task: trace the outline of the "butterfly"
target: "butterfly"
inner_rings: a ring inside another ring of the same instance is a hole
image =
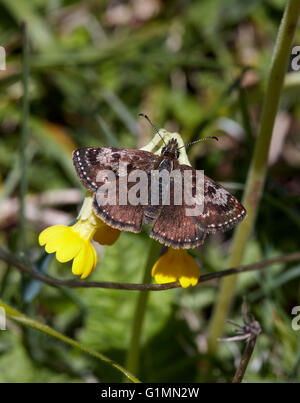
[[[110,171],[114,174],[116,186],[121,181],[120,164],[126,164],[127,176],[138,171],[143,171],[151,181],[151,172],[165,170],[171,173],[175,170],[184,177],[186,171],[190,171],[192,177],[191,186],[192,195],[195,195],[197,188],[196,175],[198,171],[188,165],[179,163],[180,150],[176,139],[171,139],[162,147],[160,156],[148,151],[115,147],[90,147],[77,149],[73,153],[73,162],[77,173],[83,186],[94,193],[93,206],[96,215],[109,226],[122,230],[137,233],[141,231],[143,223],[152,223],[150,237],[169,247],[187,249],[202,245],[207,234],[231,229],[246,216],[246,211],[239,201],[223,187],[208,177],[204,175],[202,206],[201,213],[195,216],[186,215],[186,202],[179,205],[175,203],[173,198],[174,188],[174,180],[170,185],[170,203],[166,205],[162,203],[162,196],[165,192],[164,187],[160,185],[159,190],[160,196],[158,205],[151,203],[151,186],[148,187],[149,195],[146,203],[134,205],[129,203],[125,204],[120,202],[120,192],[117,191],[115,203],[107,204],[99,203],[97,192],[105,182],[109,184],[109,178],[104,178],[99,173]],[[126,191],[129,192],[135,184],[128,181]]]

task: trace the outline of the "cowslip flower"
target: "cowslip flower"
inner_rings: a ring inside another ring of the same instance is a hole
[[[168,251],[157,260],[154,265],[152,269],[152,276],[156,283],[166,283],[175,281],[179,280],[181,286],[185,288],[196,285],[200,276],[200,271],[198,266],[196,262],[190,254],[184,249],[178,249],[168,248]]]
[[[118,238],[120,234],[119,230],[110,227],[98,218],[94,213],[92,207],[92,195],[88,192],[76,222],[73,226],[57,225],[49,227],[42,231],[39,236],[39,244],[45,247],[46,253],[52,253],[56,252],[56,259],[62,263],[67,262],[73,259],[72,272],[75,275],[80,275],[83,280],[93,272],[97,264],[97,254],[95,249],[91,242],[92,238],[102,245],[112,245]]]

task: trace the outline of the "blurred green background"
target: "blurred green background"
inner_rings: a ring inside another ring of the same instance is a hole
[[[146,112],[157,126],[180,132],[186,142],[210,135],[219,136],[219,142],[199,143],[188,150],[192,165],[225,186],[240,199],[244,186],[257,132],[273,48],[285,4],[283,0],[250,0],[246,2],[235,0],[136,0],[126,1],[0,0],[0,44],[6,50],[6,70],[0,70],[0,244],[20,256],[19,191],[23,173],[20,160],[20,145],[22,114],[22,21],[26,20],[30,39],[30,67],[29,90],[30,108],[28,145],[26,149],[28,161],[28,193],[26,199],[28,254],[36,268],[58,278],[72,278],[71,263],[61,264],[52,259],[45,260],[37,241],[39,232],[49,225],[70,223],[76,218],[84,193],[72,165],[71,153],[76,147],[116,145],[124,147],[142,147],[152,138],[151,128],[136,115]],[[143,330],[139,378],[146,382],[231,381],[243,349],[243,343],[222,343],[215,357],[207,354],[207,332],[213,306],[219,291],[219,282],[213,282],[197,288],[169,290],[150,294]],[[23,277],[5,262],[0,262],[0,298],[17,309],[125,365],[138,292],[95,289],[57,289]],[[253,235],[249,241],[243,263],[247,264],[299,250],[300,139],[298,135],[300,120],[299,89],[300,75],[290,69],[286,78],[272,140],[267,181]],[[292,307],[300,304],[300,264],[276,264],[262,272],[240,274],[230,318],[241,323],[241,298],[246,295],[251,309],[263,329],[245,377],[247,382],[300,381],[300,333],[291,329]],[[65,382],[121,381],[123,376],[109,366],[43,334],[8,321],[7,331],[0,331],[0,382]],[[141,282],[149,243],[148,235],[123,233],[113,246],[99,249],[99,264],[91,280],[125,282]],[[201,264],[201,274],[226,269],[232,236],[230,232],[209,236],[203,248],[191,252]],[[233,335],[233,326],[227,325],[223,336]],[[300,45],[300,34],[298,29],[294,43]]]

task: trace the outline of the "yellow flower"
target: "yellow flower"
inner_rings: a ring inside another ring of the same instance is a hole
[[[97,217],[95,215],[92,208],[92,197],[88,194],[85,199],[77,221],[73,226],[57,225],[46,228],[39,236],[39,245],[44,246],[47,253],[52,253],[56,252],[56,259],[60,262],[64,263],[73,259],[72,272],[75,275],[80,275],[83,280],[94,271],[97,263],[97,254],[91,242],[93,235],[97,242],[103,245],[110,245],[114,243],[120,235],[119,231],[108,226]]]
[[[103,224],[103,225],[97,229],[93,238],[96,242],[102,245],[111,245],[115,243],[119,237],[120,235],[120,230],[112,228],[104,223]]]
[[[180,249],[175,249],[169,248],[168,251],[157,260],[152,269],[152,277],[154,277],[156,283],[165,283],[172,282],[178,280],[183,288],[186,288],[190,286],[195,286],[198,282],[200,271],[198,266],[195,260],[188,254],[186,250]]]
[[[46,228],[39,236],[39,245],[44,246],[47,253],[52,253],[56,252],[56,258],[58,261],[63,263],[73,259],[72,269],[73,275],[81,275],[82,279],[87,277],[95,269],[97,262],[97,255],[89,236],[85,236],[86,230],[83,223],[77,222],[74,226],[70,227],[62,225],[57,225]]]

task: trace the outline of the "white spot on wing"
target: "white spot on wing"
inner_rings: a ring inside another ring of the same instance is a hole
[[[210,194],[206,194],[205,197],[205,201],[211,202],[211,203],[219,205],[227,205],[228,193],[225,189],[221,188],[218,188],[214,187],[216,193],[211,195]]]
[[[112,154],[112,150],[109,148],[105,148],[107,149],[104,149],[97,155],[96,160],[101,164],[108,164],[111,160]]]

